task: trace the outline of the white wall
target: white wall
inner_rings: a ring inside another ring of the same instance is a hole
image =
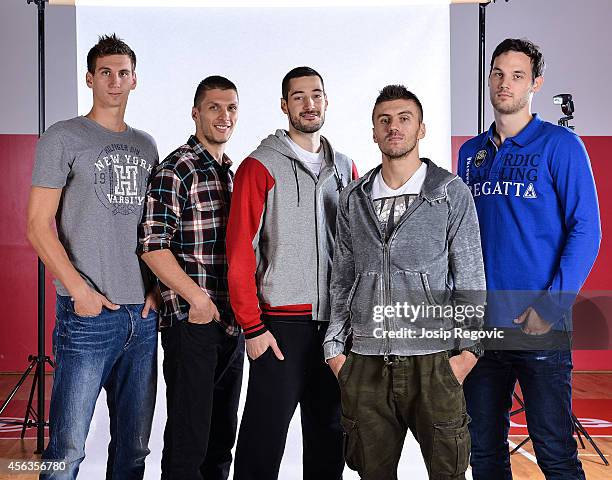
[[[33,4],[27,4],[25,0],[1,0],[0,8],[0,134],[38,134],[38,48],[37,7]],[[76,35],[75,8],[66,6],[45,6],[46,23],[46,55],[47,101],[46,120],[47,126],[59,120],[75,116],[77,109],[76,52]]]
[[[555,123],[562,115],[560,107],[552,104],[552,96],[561,93],[572,93],[576,107],[575,118],[576,131],[581,135],[612,135],[612,100],[610,96],[610,80],[612,76],[612,43],[610,35],[610,27],[612,23],[612,2],[607,0],[513,0],[507,2],[500,0],[487,6],[486,63],[488,67],[494,47],[505,38],[528,38],[541,47],[547,64],[543,89],[534,98],[533,109],[546,119]],[[473,135],[477,133],[478,47],[478,6],[469,4],[457,4],[451,6],[452,135]],[[487,127],[493,119],[492,110],[486,96],[485,123]]]
[[[420,96],[424,105],[428,134],[421,151],[443,166],[450,166],[449,5],[424,5],[408,7],[362,8],[141,8],[77,7],[77,26],[79,75],[86,70],[84,60],[88,48],[100,33],[116,32],[134,48],[138,57],[137,71],[139,84],[131,96],[127,111],[127,121],[134,126],[149,131],[157,140],[162,158],[183,142],[194,129],[190,111],[195,86],[203,78],[212,74],[221,74],[233,80],[238,86],[240,98],[240,119],[228,147],[230,157],[239,162],[258,145],[261,139],[278,128],[287,128],[287,120],[280,110],[280,84],[285,73],[295,66],[310,65],[323,75],[329,100],[327,120],[322,132],[336,148],[354,158],[362,174],[380,161],[380,152],[372,141],[371,126],[371,110],[379,89],[389,83],[403,83]],[[79,82],[79,113],[89,110],[91,92]]]

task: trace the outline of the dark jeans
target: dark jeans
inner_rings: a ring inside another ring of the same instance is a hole
[[[143,320],[141,313],[144,305],[121,305],[119,309],[113,311],[103,308],[99,316],[83,317],[76,315],[71,297],[57,295],[56,323],[53,335],[53,346],[56,365],[50,407],[50,441],[43,455],[44,459],[66,461],[66,470],[41,474],[40,479],[75,479],[85,454],[85,443],[97,399],[102,388],[106,389],[110,418],[111,441],[109,445],[106,478],[116,480],[135,480],[143,478],[155,402],[157,369],[157,312],[151,311],[148,317]]]
[[[526,409],[527,428],[532,440],[538,463],[547,480],[581,480],[585,478],[577,453],[577,446],[573,436],[573,425],[571,417],[571,352],[566,350],[550,351],[487,351],[466,379],[464,386],[468,412],[473,419],[470,428],[472,439],[472,450],[471,463],[474,480],[512,480],[508,441],[509,421],[509,411],[512,405],[512,394],[518,379]]]
[[[350,354],[339,373],[342,396],[342,423],[346,432],[345,451],[347,465],[358,472],[363,480],[397,480],[397,470],[406,434],[409,428],[419,444],[431,480],[462,480],[468,465],[470,442],[468,427],[469,421],[462,389],[450,366],[447,353],[441,352],[436,354],[402,357],[387,365],[382,356]],[[489,480],[498,480],[492,476]]]
[[[285,357],[283,361],[278,360],[270,348],[255,361],[250,361],[248,392],[237,444],[234,480],[277,480],[289,426],[298,403],[300,404],[303,442],[303,480],[341,480],[344,463],[342,452],[342,430],[340,424],[340,395],[338,385],[332,371],[324,361],[322,345],[327,325],[311,321],[297,321],[288,320],[266,322]]]
[[[184,321],[162,330],[162,345],[164,350],[163,371],[166,384],[167,408],[167,417],[162,458],[162,479],[191,480],[224,480],[228,477],[232,459],[231,450],[234,444],[237,426],[237,414],[242,378],[244,355],[244,339],[242,334],[238,337],[229,337],[217,322],[213,321],[207,324],[195,324]]]

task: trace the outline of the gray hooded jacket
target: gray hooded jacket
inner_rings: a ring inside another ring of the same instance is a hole
[[[331,318],[324,344],[325,359],[329,359],[343,353],[348,334],[352,333],[352,352],[368,355],[409,355],[417,351],[436,351],[467,347],[477,342],[472,332],[481,329],[485,298],[485,281],[479,229],[475,207],[469,189],[458,177],[439,167],[429,160],[423,159],[429,165],[421,192],[399,220],[392,233],[386,238],[373,207],[371,195],[373,181],[381,166],[376,167],[359,180],[352,183],[342,192],[338,208],[336,240],[331,285]],[[417,315],[409,306],[422,308]],[[468,311],[472,313],[469,319],[464,318]]]
[[[274,135],[267,136],[260,145],[240,166],[236,174],[227,234],[227,248],[229,267],[228,277],[232,307],[247,336],[255,336],[264,332],[265,328],[260,318],[260,309],[294,306],[312,306],[312,319],[319,321],[328,321],[330,316],[329,287],[336,222],[336,212],[340,191],[352,180],[353,162],[348,157],[333,150],[327,139],[321,137],[324,154],[324,162],[318,177],[298,158],[288,142],[285,131],[277,130]]]

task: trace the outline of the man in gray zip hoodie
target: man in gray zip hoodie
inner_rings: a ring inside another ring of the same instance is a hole
[[[419,441],[430,479],[463,479],[468,463],[470,443],[462,382],[476,362],[481,350],[477,342],[484,312],[485,280],[476,211],[469,191],[460,179],[426,159],[419,159],[418,143],[425,135],[422,106],[417,97],[401,85],[389,85],[380,92],[373,110],[373,137],[382,152],[382,164],[346,188],[340,196],[331,285],[331,318],[324,344],[324,355],[339,381],[342,399],[342,424],[347,435],[345,454],[348,467],[358,471],[363,480],[394,479],[408,427]],[[349,332],[352,336],[352,347],[347,359],[343,353]]]
[[[303,479],[308,480],[339,480],[344,467],[340,418],[340,393],[334,377],[322,360],[322,343],[330,317],[329,288],[338,199],[340,192],[356,174],[351,159],[333,150],[328,140],[318,133],[324,122],[327,103],[322,77],[310,67],[297,67],[283,78],[281,107],[289,120],[289,131],[279,130],[262,141],[261,145],[245,159],[237,170],[227,231],[228,281],[232,308],[245,334],[247,351],[250,361],[248,392],[237,444],[234,479],[239,480],[272,480],[277,479],[290,421],[300,403],[303,438]]]

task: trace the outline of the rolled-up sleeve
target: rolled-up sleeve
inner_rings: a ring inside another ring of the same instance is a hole
[[[170,248],[172,239],[179,225],[182,211],[188,196],[188,190],[183,179],[178,176],[174,170],[166,168],[162,168],[155,173],[150,182],[143,211],[143,217],[138,229],[138,235],[139,239],[137,253],[140,255],[148,252]]]

